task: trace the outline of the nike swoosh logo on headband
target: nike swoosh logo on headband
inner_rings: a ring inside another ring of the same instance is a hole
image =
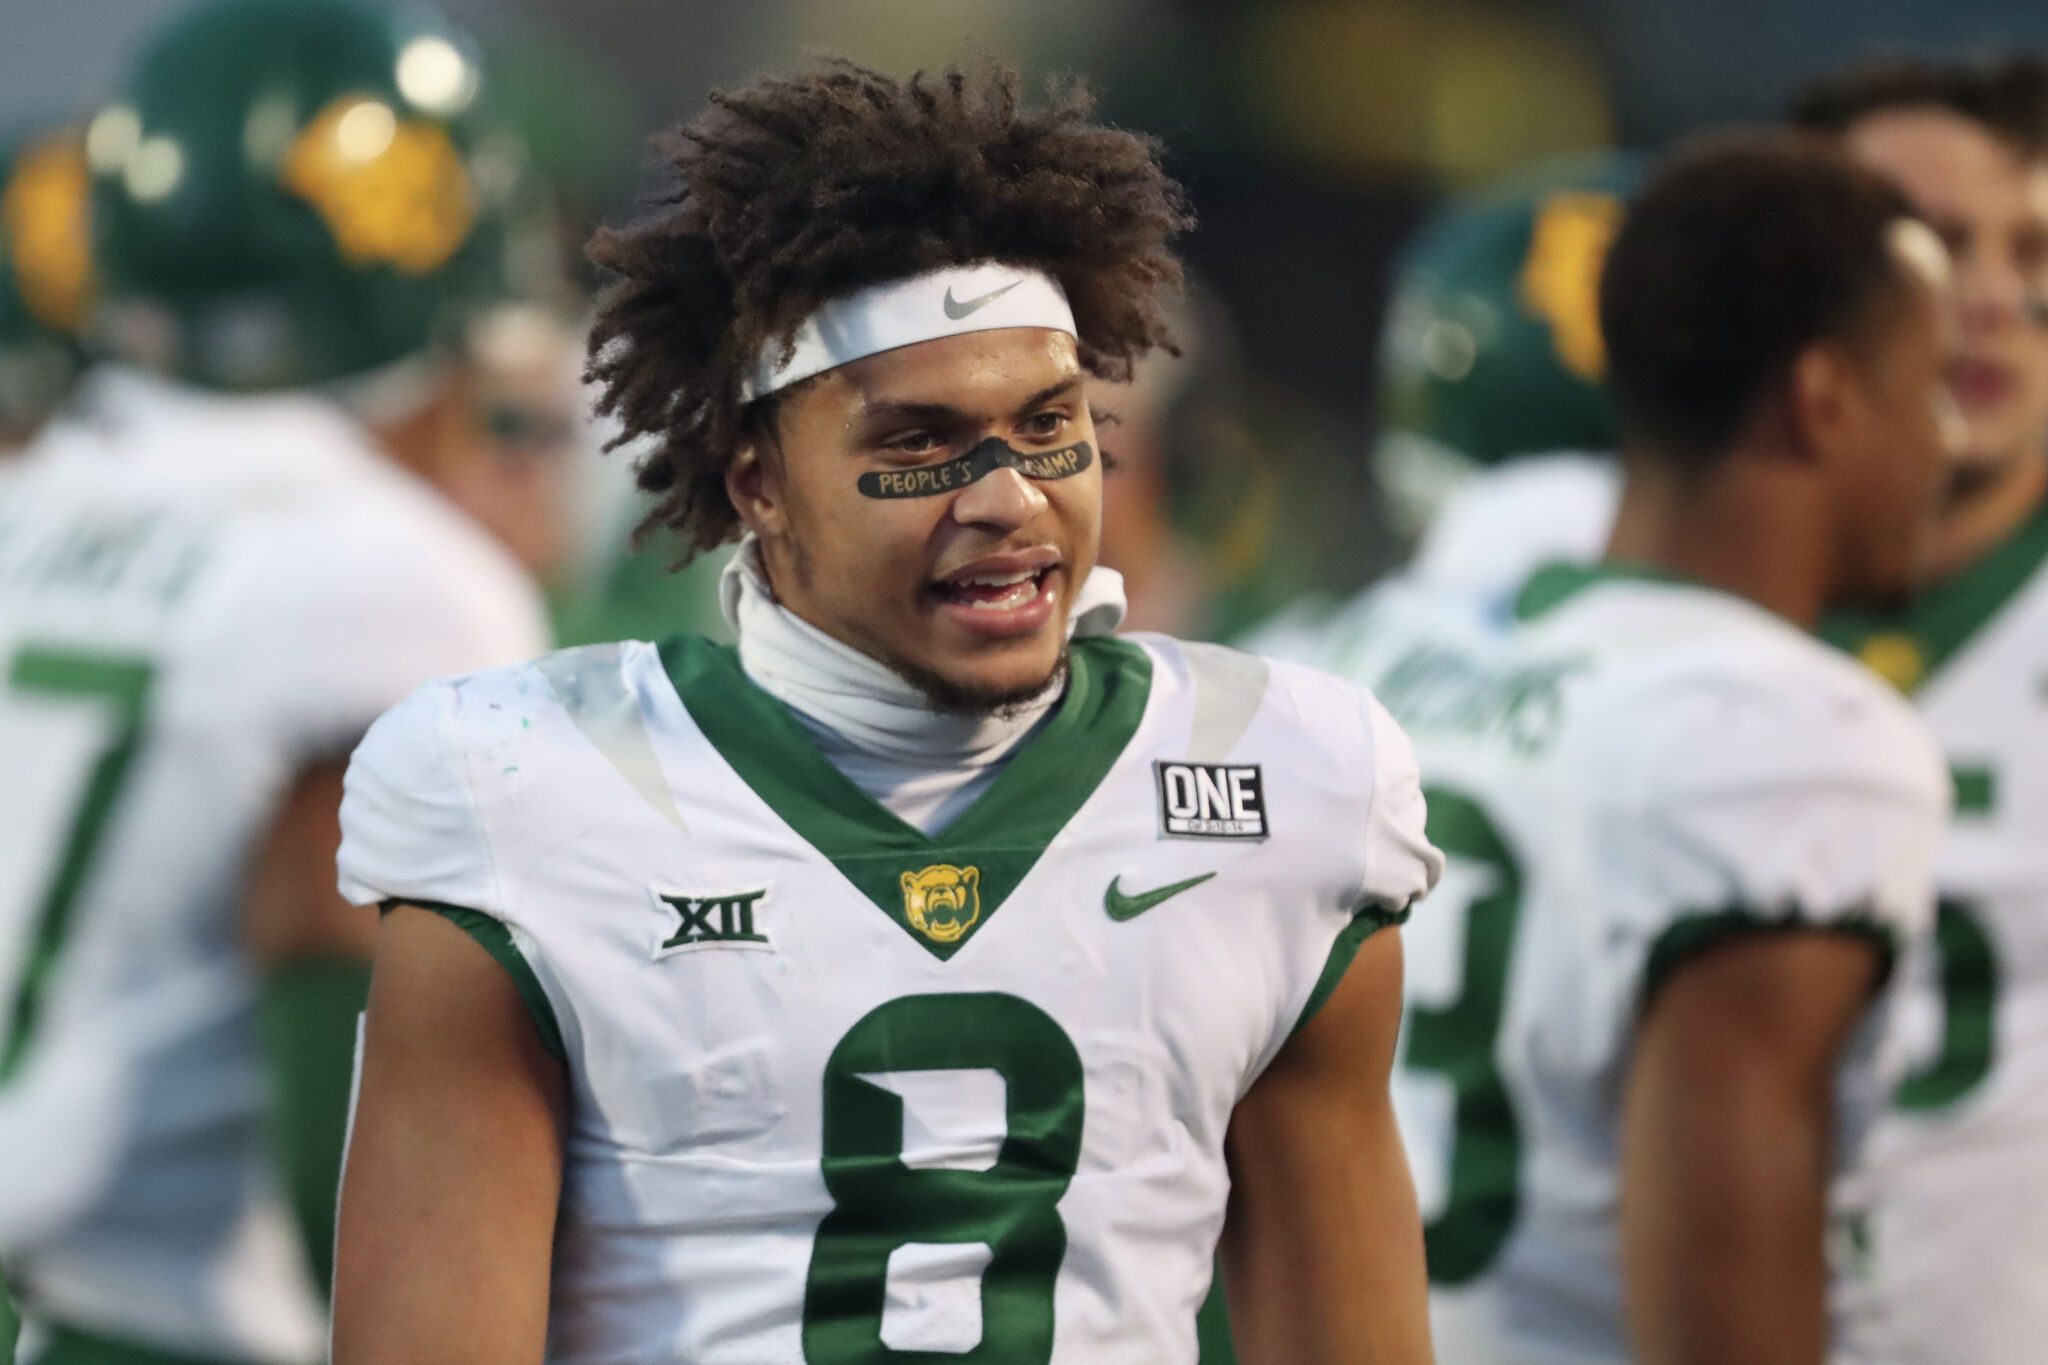
[[[946,317],[955,320],[963,319],[1016,287],[1021,281],[1012,281],[1011,283],[965,302],[956,301],[949,284],[943,300],[943,307]]]

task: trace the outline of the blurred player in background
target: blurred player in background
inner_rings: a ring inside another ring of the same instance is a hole
[[[1615,422],[1603,384],[1607,358],[1598,327],[1597,292],[1601,266],[1642,168],[1636,157],[1604,152],[1534,168],[1449,205],[1432,218],[1400,259],[1381,345],[1379,437],[1372,468],[1395,525],[1414,545],[1400,578],[1498,604],[1538,562],[1596,554],[1610,527],[1621,476],[1613,461]],[[1349,604],[1302,601],[1250,632],[1245,647],[1343,670],[1375,596],[1371,588]]]
[[[1613,488],[1614,418],[1604,389],[1606,354],[1596,315],[1599,271],[1642,170],[1635,157],[1607,152],[1537,168],[1452,205],[1426,226],[1400,263],[1382,343],[1379,440],[1374,470],[1401,526],[1421,538],[1411,571],[1460,585],[1499,575],[1516,582],[1527,565],[1581,544],[1570,511],[1585,498],[1568,494],[1533,504],[1550,486]],[[1516,509],[1513,517],[1489,517],[1465,506],[1482,501]],[[1470,521],[1485,524],[1486,534],[1466,543],[1460,529]],[[1473,477],[1498,467],[1495,478]]]
[[[2048,987],[2048,879],[2033,874],[2041,826],[2025,774],[2035,770],[2036,724],[2048,535],[2048,127],[2048,80],[2038,59],[1882,61],[1819,83],[1795,104],[1799,123],[1842,136],[1850,153],[1894,179],[1950,245],[1960,308],[1960,344],[1952,385],[1968,437],[1954,475],[1928,589],[1913,611],[1835,615],[1823,632],[1915,697],[1949,757],[1957,788],[1957,827],[1943,854],[1937,958],[1914,963],[1905,1018],[1917,1063],[1872,1146],[1887,1179],[1873,1240],[1900,1358],[1918,1362],[2031,1360],[2048,1329],[2037,1287],[2048,1275],[2048,1187],[2035,1156],[2048,1133],[2048,1033],[2037,1024]],[[1596,556],[1611,528],[1619,479],[1606,461],[1514,459],[1453,497],[1426,540],[1408,582],[1441,585],[1499,609],[1533,538],[1574,559]],[[1354,677],[1377,612],[1369,597],[1327,624],[1320,639],[1275,638],[1276,649],[1323,659]]]
[[[1157,298],[1180,279],[1168,240],[1188,223],[1148,141],[1091,123],[1083,96],[1026,105],[1015,72],[985,67],[902,81],[838,62],[722,94],[672,142],[679,183],[634,227],[598,236],[594,257],[620,275],[593,332],[594,369],[627,433],[661,443],[641,475],[685,545],[708,548],[746,532],[720,589],[738,652],[692,637],[582,649],[424,689],[377,723],[349,766],[341,874],[353,897],[385,907],[343,1206],[336,1292],[336,1360],[874,1360],[1187,1361],[1220,1232],[1248,1356],[1267,1361],[1426,1361],[1419,1225],[1382,1084],[1398,1015],[1399,921],[1435,877],[1405,743],[1365,693],[1321,674],[1159,636],[1107,639],[1124,609],[1116,573],[1097,566],[1102,475],[1087,387],[1169,340]]]
[[[68,397],[84,363],[79,337],[92,301],[88,175],[77,128],[43,130],[0,149],[0,460],[25,446]]]
[[[546,645],[539,596],[505,544],[538,564],[558,552],[546,468],[570,403],[531,377],[564,371],[544,318],[502,306],[547,290],[522,283],[519,148],[468,118],[481,78],[468,37],[422,12],[395,18],[341,4],[235,0],[190,11],[152,39],[86,133],[99,271],[95,337],[129,362],[96,368],[71,405],[0,478],[0,932],[0,1249],[29,1325],[24,1345],[42,1362],[291,1362],[316,1360],[355,1013],[363,997],[370,937],[332,883],[342,759],[375,715],[424,679],[528,656]],[[258,1017],[279,1067],[277,1120],[266,1135]]]
[[[1396,1094],[1426,1215],[1437,1341],[1446,1361],[1812,1362],[1866,1348],[1874,1326],[1868,1267],[1860,1262],[1861,1143],[1884,1100],[1885,985],[1895,956],[1932,931],[1931,869],[1947,806],[1942,763],[1923,727],[1877,679],[1805,636],[1827,604],[1903,594],[1925,570],[1954,431],[1943,423],[1945,253],[1896,188],[1817,138],[1785,134],[1714,143],[1672,160],[1642,192],[1612,249],[1599,298],[1621,428],[1625,493],[1605,565],[1550,564],[1526,578],[1505,621],[1485,597],[1409,581],[1377,597],[1349,663],[1414,727],[1427,784],[1430,836],[1451,856],[1444,887],[1459,911],[1411,932],[1409,1009]]]
[[[1952,382],[1970,440],[1952,475],[1934,586],[1905,611],[1841,614],[1824,631],[1914,698],[1945,750],[1957,789],[1956,825],[1939,862],[1938,953],[1913,980],[1914,1068],[1874,1141],[1885,1181],[1872,1243],[1893,1334],[1886,1359],[1922,1365],[2016,1365],[2041,1359],[2048,1328],[2048,950],[2048,714],[2042,705],[2048,669],[2048,94],[2048,64],[2032,58],[1966,64],[1889,61],[1850,71],[1808,90],[1796,108],[1801,121],[1841,133],[1854,153],[1900,182],[1949,244],[1959,284],[1963,347]]]
[[[85,363],[77,332],[85,323],[92,293],[89,217],[89,183],[78,128],[51,128],[22,138],[0,150],[0,465],[29,443],[69,395]],[[0,1283],[0,1361],[12,1360],[17,1321],[4,1285]]]

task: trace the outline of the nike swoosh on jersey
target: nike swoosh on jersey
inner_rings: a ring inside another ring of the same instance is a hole
[[[964,302],[956,301],[948,285],[943,301],[943,310],[948,318],[956,320],[963,319],[1016,287],[1021,281],[1014,281],[990,292]]]
[[[1126,895],[1119,890],[1120,876],[1114,878],[1106,889],[1104,901],[1106,911],[1112,919],[1120,922],[1133,919],[1169,899],[1209,880],[1218,874],[1212,871],[1152,891],[1135,895]]]

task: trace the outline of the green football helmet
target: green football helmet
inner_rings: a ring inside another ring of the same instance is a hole
[[[147,44],[117,93],[87,128],[101,294],[93,335],[110,350],[205,386],[235,391],[293,387],[361,375],[429,348],[479,306],[542,286],[520,278],[517,227],[532,200],[518,136],[477,118],[483,75],[475,43],[457,27],[419,10],[388,14],[336,0],[215,0],[183,15]]]
[[[1603,387],[1606,360],[1598,323],[1597,291],[1600,268],[1643,169],[1639,159],[1611,151],[1543,165],[1446,207],[1427,223],[1399,261],[1381,349],[1378,470],[1400,521],[1413,523],[1471,469],[1535,451],[1612,449],[1615,439],[1614,417]]]
[[[60,405],[83,365],[76,338],[91,304],[94,283],[89,243],[89,188],[80,137],[76,129],[46,130],[0,147],[0,445],[26,440]]]

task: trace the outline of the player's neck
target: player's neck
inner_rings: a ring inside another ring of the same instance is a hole
[[[1688,474],[1651,459],[1626,460],[1622,499],[1607,552],[1607,560],[1655,567],[1749,600],[1806,630],[1814,627],[1829,597],[1834,557],[1822,493],[1794,462],[1747,456],[1737,452],[1707,474]]]
[[[744,541],[721,578],[720,595],[724,616],[738,639],[742,667],[758,686],[853,749],[896,763],[929,766],[980,766],[1001,760],[1036,726],[1062,694],[1058,681],[1039,697],[993,716],[960,715],[937,712],[919,690],[883,664],[809,624],[775,600],[754,541]]]
[[[2048,498],[2048,457],[2018,459],[1981,486],[1956,499],[1945,513],[1930,569],[1933,580],[1940,581],[1968,569],[2030,522]]]

